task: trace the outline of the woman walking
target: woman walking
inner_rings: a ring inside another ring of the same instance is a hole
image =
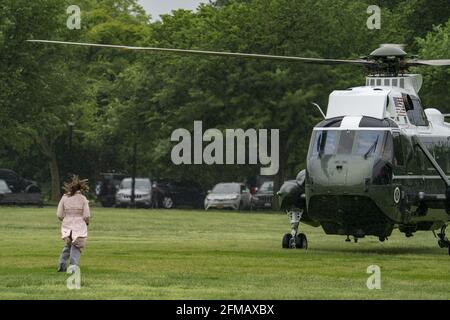
[[[64,184],[65,193],[59,203],[57,211],[57,216],[62,223],[61,228],[61,234],[65,244],[61,253],[57,271],[64,272],[67,270],[67,263],[69,262],[71,266],[78,266],[81,253],[86,244],[88,233],[87,225],[89,225],[90,213],[89,202],[83,194],[88,191],[88,179],[81,180],[75,174],[70,181]]]

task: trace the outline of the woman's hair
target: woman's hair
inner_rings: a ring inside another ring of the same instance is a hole
[[[88,179],[85,179],[81,180],[78,175],[73,175],[70,179],[69,181],[64,183],[64,187],[65,193],[69,195],[69,196],[73,196],[78,190],[82,193],[86,193],[89,189],[88,183]]]

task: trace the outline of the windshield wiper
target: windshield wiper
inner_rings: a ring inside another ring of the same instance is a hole
[[[379,137],[379,135],[376,140],[371,146],[368,150],[364,155],[364,159],[368,159],[367,158],[371,152],[375,150],[377,146]]]

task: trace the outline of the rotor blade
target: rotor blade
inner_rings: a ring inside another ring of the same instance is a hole
[[[159,52],[165,52],[179,54],[184,54],[203,55],[229,57],[244,58],[263,59],[299,62],[304,63],[329,65],[348,64],[370,66],[374,63],[364,60],[345,60],[333,59],[311,58],[307,58],[292,56],[282,56],[272,55],[256,54],[242,53],[222,52],[195,50],[166,48],[148,47],[139,47],[115,45],[84,43],[59,41],[43,40],[26,40],[29,42],[41,43],[58,44],[107,48],[111,48],[129,50],[139,50]]]
[[[439,59],[437,60],[411,60],[407,61],[407,64],[410,66],[450,66],[450,59]]]

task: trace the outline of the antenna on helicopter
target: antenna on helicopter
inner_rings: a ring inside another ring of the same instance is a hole
[[[316,103],[313,102],[312,105],[314,105],[319,111],[325,120],[326,117],[320,106]]]

